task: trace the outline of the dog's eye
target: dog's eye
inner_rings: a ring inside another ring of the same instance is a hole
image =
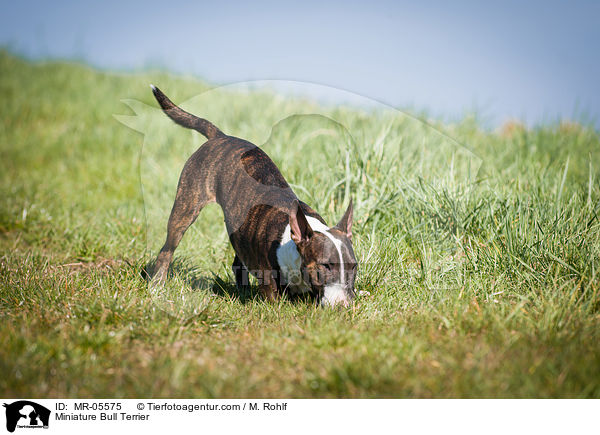
[[[332,264],[330,263],[325,263],[323,264],[320,265],[329,271],[332,269]]]

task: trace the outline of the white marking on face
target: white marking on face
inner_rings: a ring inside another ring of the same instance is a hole
[[[277,259],[283,276],[293,292],[298,292],[302,293],[310,291],[310,286],[304,282],[301,271],[301,263],[302,261],[295,244],[291,238],[291,231],[289,223],[285,229],[276,252]],[[312,230],[323,234],[333,243],[338,252],[340,263],[340,282],[325,287],[324,295],[322,301],[322,305],[334,305],[339,302],[348,300],[344,288],[344,263],[341,248],[342,242],[336,238],[328,231],[331,229],[314,217],[306,216],[307,222]]]
[[[340,240],[335,238],[329,231],[324,231],[326,232],[322,232],[325,236],[329,238],[336,248],[338,252],[340,264],[340,285],[344,286],[344,265],[341,247],[342,244]]]
[[[330,307],[334,306],[338,304],[346,305],[348,302],[348,298],[343,285],[340,283],[335,284],[324,286],[324,294],[321,300],[321,305]]]

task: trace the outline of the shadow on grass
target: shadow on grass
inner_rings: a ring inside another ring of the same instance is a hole
[[[208,290],[213,294],[217,296],[229,299],[235,299],[244,304],[257,300],[264,300],[263,296],[260,292],[257,285],[253,284],[239,288],[232,279],[224,279],[213,273],[211,277],[206,276],[201,274],[195,266],[192,266],[190,261],[184,258],[178,258],[173,261],[169,268],[167,280],[178,277],[194,291]],[[282,297],[291,302],[296,303],[317,303],[317,298],[311,294],[294,294],[284,291]],[[151,275],[150,271],[154,271],[155,261],[154,259],[141,268],[140,273],[141,277],[148,283]]]

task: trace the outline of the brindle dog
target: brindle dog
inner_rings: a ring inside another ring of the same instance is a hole
[[[210,122],[187,112],[172,103],[158,88],[151,86],[153,93],[164,112],[179,125],[196,130],[208,139],[187,161],[182,171],[168,224],[166,241],[158,256],[152,280],[153,286],[164,283],[174,252],[188,227],[195,221],[203,207],[214,201],[221,206],[230,240],[236,254],[232,266],[238,288],[246,285],[249,272],[258,279],[260,291],[267,300],[274,300],[286,289],[292,293],[311,293],[325,306],[342,305],[347,306],[355,296],[354,286],[357,264],[352,246],[352,200],[340,221],[334,227],[328,227],[321,216],[296,196],[272,160],[258,147],[248,141],[227,135]]]

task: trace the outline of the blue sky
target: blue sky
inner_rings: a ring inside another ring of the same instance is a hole
[[[590,121],[600,126],[600,2],[515,1],[495,2],[260,2],[106,1],[102,2],[70,1],[57,2],[25,0],[3,4],[0,20],[0,45],[32,58],[58,58],[79,59],[106,69],[131,70],[157,65],[179,73],[192,74],[216,84],[269,79],[306,81],[343,89],[395,106],[430,110],[433,115],[454,119],[475,108],[490,127],[517,117],[531,124],[564,118]]]

